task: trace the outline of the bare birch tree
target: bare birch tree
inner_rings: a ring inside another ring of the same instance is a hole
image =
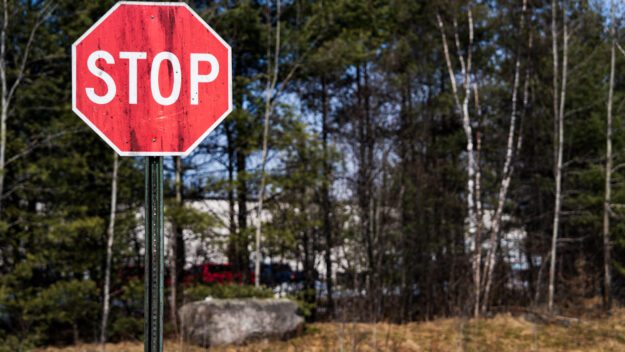
[[[3,14],[2,27],[0,33],[0,218],[2,211],[5,178],[7,134],[7,124],[10,107],[16,91],[24,78],[30,53],[32,48],[37,30],[41,26],[54,10],[54,7],[51,2],[46,1],[41,4],[41,8],[30,31],[27,41],[22,51],[21,58],[18,59],[16,76],[12,84],[9,84],[7,72],[8,68],[7,55],[7,38],[9,27],[9,9],[8,0],[3,0]]]
[[[267,81],[265,89],[265,104],[263,134],[261,164],[261,182],[259,191],[259,195],[257,211],[257,222],[255,234],[256,253],[255,254],[255,286],[259,288],[260,284],[261,248],[262,218],[263,205],[266,185],[266,176],[265,172],[268,150],[269,122],[273,109],[273,101],[275,94],[275,89],[277,82],[279,70],[280,40],[280,0],[276,0],[276,25],[275,44],[273,57],[274,61],[272,66],[270,63],[270,50],[268,46],[267,61]],[[269,32],[271,28],[271,21],[268,21]]]
[[[507,140],[505,159],[501,175],[502,179],[499,188],[496,211],[492,219],[492,223],[490,231],[489,246],[484,271],[484,296],[482,304],[482,311],[486,311],[488,305],[494,267],[495,267],[495,257],[499,242],[498,238],[501,226],[504,207],[507,199],[507,195],[511,181],[513,171],[512,162],[514,154],[519,152],[515,147],[516,122],[517,118],[517,100],[518,90],[520,83],[520,73],[521,45],[519,45],[517,51],[511,98],[511,108],[510,123]],[[525,22],[525,16],[527,8],[527,0],[523,0],[522,13],[519,25],[519,34],[522,35]]]
[[[603,306],[608,312],[611,308],[611,275],[610,264],[611,256],[610,233],[610,220],[611,184],[611,180],[613,164],[612,147],[612,126],[613,118],[612,114],[615,66],[616,27],[615,18],[615,5],[614,0],[611,0],[610,13],[610,35],[611,39],[610,62],[610,66],[607,107],[606,130],[606,148],[605,185],[604,204],[603,223],[604,279]]]
[[[553,312],[553,305],[555,286],[555,271],[557,259],[557,245],[560,221],[561,209],[561,189],[563,148],[564,126],[564,111],[566,95],[567,73],[568,49],[568,40],[566,7],[563,3],[563,17],[562,21],[563,35],[563,52],[561,77],[560,98],[558,102],[557,97],[558,93],[557,89],[558,84],[556,75],[558,75],[557,33],[556,18],[557,9],[555,0],[552,0],[552,40],[554,67],[554,116],[557,120],[556,130],[557,142],[555,146],[556,150],[555,171],[555,179],[556,183],[553,228],[551,246],[551,258],[549,275],[548,294],[548,311]]]
[[[461,53],[456,22],[454,20],[454,34],[457,50],[457,55],[461,65],[461,73],[463,78],[464,96],[461,102],[455,75],[450,56],[445,29],[444,23],[439,13],[437,13],[437,23],[440,31],[444,54],[452,89],[455,106],[462,118],[462,124],[466,140],[467,166],[467,197],[468,227],[465,233],[465,239],[474,241],[474,261],[473,266],[474,270],[473,277],[474,283],[477,287],[476,292],[480,291],[479,287],[480,283],[479,273],[480,259],[476,255],[480,252],[476,249],[479,245],[476,240],[477,224],[475,201],[476,158],[474,148],[474,140],[469,109],[469,103],[471,92],[471,60],[473,40],[473,19],[470,7],[467,14],[469,29],[469,42],[466,51],[466,59]],[[473,298],[479,303],[479,295]]]
[[[481,170],[481,147],[482,139],[480,131],[476,132],[476,167],[475,186],[476,208],[476,215],[478,223],[476,229],[473,266],[474,274],[474,282],[481,283],[481,260],[482,254],[481,237],[483,230],[483,211],[481,197],[482,197],[481,184],[482,175]],[[474,305],[473,310],[474,318],[478,318],[479,314],[481,289],[480,284],[474,285]],[[474,94],[477,113],[480,120],[481,120],[482,111],[479,101],[479,92],[476,84],[474,84]]]
[[[106,347],[105,347],[107,335],[108,320],[110,309],[110,288],[111,266],[112,262],[115,227],[117,203],[118,168],[119,164],[117,152],[113,152],[114,156],[113,161],[113,168],[111,184],[111,197],[109,222],[107,230],[107,245],[105,271],[105,279],[103,291],[103,302],[100,340],[102,351],[105,351]]]

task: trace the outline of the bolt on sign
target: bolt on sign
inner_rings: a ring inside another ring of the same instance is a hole
[[[231,47],[185,3],[123,2],[118,3],[72,45],[73,111],[121,156],[187,156],[232,110],[232,78]]]

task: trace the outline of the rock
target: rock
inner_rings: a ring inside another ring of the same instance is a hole
[[[285,299],[212,299],[187,304],[180,308],[179,312],[183,337],[185,341],[205,347],[235,344],[243,344],[252,340],[267,339],[287,339],[302,331],[304,319],[296,314],[297,306],[293,301]]]

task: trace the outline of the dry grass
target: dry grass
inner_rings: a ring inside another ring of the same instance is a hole
[[[292,340],[276,342],[261,341],[246,346],[209,349],[216,352],[289,351],[413,351],[610,351],[625,351],[625,310],[619,310],[610,318],[586,320],[573,323],[569,326],[536,324],[522,318],[504,314],[488,319],[473,320],[453,319],[442,319],[431,322],[399,325],[381,323],[377,324],[323,323],[309,325],[305,334]],[[106,352],[142,352],[144,347],[141,343],[108,344]],[[207,351],[208,349],[185,345],[169,340],[164,347],[166,352],[192,352]],[[50,348],[39,350],[39,352],[81,352],[100,351],[97,345],[83,345],[69,348]]]

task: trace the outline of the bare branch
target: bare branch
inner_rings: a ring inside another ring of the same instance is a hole
[[[624,55],[625,55],[625,51],[617,41],[615,44],[619,51]]]
[[[35,150],[53,141],[58,138],[69,134],[76,133],[85,129],[83,128],[75,128],[73,129],[65,129],[59,132],[42,137],[38,137],[34,138],[24,150],[14,155],[7,159],[5,163],[5,167],[18,160],[25,157],[31,153]]]
[[[445,29],[444,24],[441,17],[439,13],[436,14],[438,26],[440,30],[442,41],[444,54],[449,75],[451,83],[452,91],[457,109],[460,111],[463,111],[459,100],[456,79],[453,70],[451,62]]]
[[[6,104],[9,105],[16,90],[19,85],[23,79],[30,52],[34,41],[35,35],[38,29],[50,16],[56,8],[56,5],[54,5],[50,2],[46,2],[43,7],[35,23],[31,29],[28,40],[26,44],[19,68],[18,70],[17,77],[13,83],[6,97]]]

